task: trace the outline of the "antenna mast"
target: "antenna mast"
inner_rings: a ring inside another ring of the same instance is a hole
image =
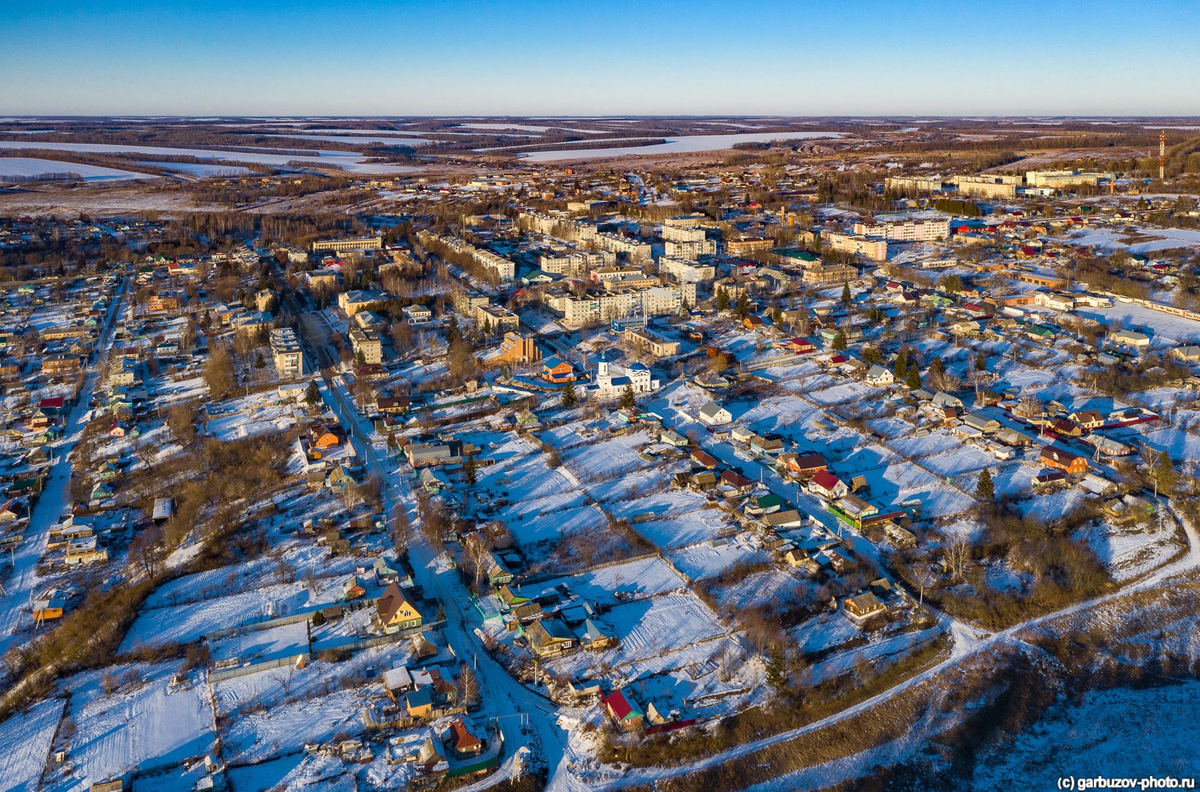
[[[1165,179],[1165,130],[1160,130],[1159,151],[1159,178],[1161,182]]]

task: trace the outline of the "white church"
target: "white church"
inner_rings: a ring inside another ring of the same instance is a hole
[[[623,374],[613,374],[607,362],[600,362],[597,366],[597,372],[594,382],[594,386],[597,396],[603,399],[620,397],[628,386],[632,388],[633,393],[638,395],[652,392],[660,388],[660,382],[651,378],[651,373],[648,368],[640,363],[635,363],[625,369]]]

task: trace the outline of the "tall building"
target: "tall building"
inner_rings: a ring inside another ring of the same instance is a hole
[[[853,228],[856,235],[900,241],[933,241],[947,238],[949,234],[949,218],[887,220],[871,223],[857,222]]]

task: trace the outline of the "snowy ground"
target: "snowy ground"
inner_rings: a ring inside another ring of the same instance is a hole
[[[39,779],[50,753],[55,732],[59,725],[66,702],[66,698],[53,698],[39,702],[28,709],[11,717],[0,725],[0,745],[6,746],[4,761],[0,763],[0,789],[16,792],[34,792],[38,787]]]
[[[86,672],[66,680],[63,686],[71,691],[71,713],[76,729],[69,746],[71,774],[56,779],[46,787],[57,792],[86,790],[91,783],[120,775],[136,768],[163,765],[212,752],[215,738],[213,714],[206,686],[199,684],[168,694],[168,681],[179,668],[178,664],[120,666],[110,671],[122,680],[127,673],[135,680],[122,686],[111,694],[104,693],[101,670]]]
[[[1055,788],[1061,777],[1092,778],[1194,777],[1200,762],[1200,748],[1195,740],[1194,703],[1200,694],[1200,683],[1190,681],[1142,690],[1123,688],[1086,694],[1078,704],[1062,701],[1051,708],[1040,721],[998,749],[978,758],[973,783],[976,788]]]

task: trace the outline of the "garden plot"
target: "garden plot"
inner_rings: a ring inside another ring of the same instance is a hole
[[[821,418],[821,413],[819,409],[804,401],[792,396],[768,398],[754,405],[741,416],[740,421],[757,432],[771,432],[795,425],[811,425],[812,421]]]
[[[209,435],[223,441],[237,440],[260,434],[268,434],[289,428],[305,416],[304,410],[294,405],[282,402],[274,392],[270,391],[227,401],[214,406],[214,416],[207,421],[206,430]]]
[[[51,750],[55,733],[59,725],[66,702],[65,698],[57,697],[39,702],[23,712],[19,712],[0,724],[0,745],[5,746],[5,759],[0,764],[0,788],[12,792],[33,792],[39,788],[39,780]]]
[[[384,670],[412,664],[412,655],[407,641],[393,643],[367,648],[340,662],[330,662],[317,657],[303,669],[292,670],[291,666],[261,671],[218,682],[212,685],[214,699],[219,715],[232,715],[243,708],[250,709],[279,706],[286,699],[300,699],[327,695],[353,682],[368,683],[377,682]]]
[[[799,650],[808,656],[823,653],[860,637],[861,631],[840,611],[825,613],[808,620],[789,631],[795,637]]]
[[[68,679],[64,685],[72,691],[71,716],[77,728],[69,743],[73,774],[46,785],[57,792],[88,789],[90,784],[127,773],[132,770],[175,763],[191,757],[213,752],[215,739],[213,714],[206,688],[198,683],[168,694],[167,684],[173,673],[179,670],[178,664],[125,666],[110,670],[121,679],[128,672],[138,680],[105,694],[102,681],[105,672],[90,671]]]
[[[271,789],[282,788],[286,778],[290,779],[292,774],[308,756],[301,753],[253,765],[230,768],[226,773],[230,788],[243,792],[266,792]]]
[[[733,637],[722,637],[682,651],[624,666],[608,675],[608,680],[616,687],[632,691],[633,696],[643,707],[653,702],[660,711],[678,710],[685,719],[692,713],[702,714],[706,720],[740,711],[754,699],[766,697],[766,674],[762,661],[740,641]]]
[[[627,499],[610,505],[611,514],[617,518],[641,519],[662,518],[688,513],[706,507],[707,499],[701,494],[685,490],[664,490],[634,499]]]
[[[892,504],[914,499],[921,501],[923,518],[934,518],[952,515],[974,506],[976,502],[974,498],[946,483],[941,479],[913,464],[905,462],[867,470],[860,470],[850,475],[863,475],[867,480],[870,490],[870,501],[882,504]]]
[[[552,469],[548,466],[546,456],[539,452],[516,456],[478,470],[477,489],[482,490],[494,489],[506,494],[510,502],[519,503],[561,494],[575,488],[576,484],[562,469]]]
[[[918,437],[911,435],[903,437],[893,437],[888,440],[888,446],[898,454],[910,458],[919,459],[960,448],[962,444],[960,440],[948,432],[930,432],[924,436]]]
[[[1093,550],[1115,580],[1121,582],[1148,572],[1161,566],[1183,549],[1175,540],[1174,522],[1153,516],[1147,523],[1117,526],[1106,521],[1088,525],[1075,534],[1075,538],[1082,540]]]
[[[571,576],[550,580],[537,584],[537,590],[549,593],[564,585],[575,598],[599,604],[614,604],[632,599],[645,599],[685,588],[686,582],[660,558],[648,557],[597,569]],[[533,596],[534,586],[529,585],[524,587],[525,596]]]
[[[735,530],[728,516],[717,508],[704,508],[662,519],[633,521],[632,527],[635,531],[659,548],[678,548],[709,541],[722,535],[731,533]]]
[[[285,753],[302,751],[305,744],[330,742],[336,737],[345,738],[362,732],[366,728],[360,712],[371,701],[367,691],[358,689],[345,689],[329,695],[285,703],[236,717],[222,731],[225,754],[230,763],[248,763],[274,758]]]
[[[564,509],[542,511],[531,519],[513,519],[507,515],[505,517],[507,524],[518,544],[526,548],[542,543],[553,543],[566,536],[585,531],[599,531],[607,526],[608,519],[597,505],[569,506]],[[507,510],[510,515],[517,510]],[[582,493],[577,497],[582,501]]]
[[[1045,522],[1049,522],[1073,511],[1092,497],[1088,492],[1078,488],[1070,488],[1043,495],[1036,496],[1028,501],[1020,502],[1017,506],[1023,516]]]
[[[789,568],[773,566],[768,569],[753,573],[729,585],[716,590],[716,596],[724,612],[734,614],[760,605],[782,610],[810,603],[818,584],[812,580]]]
[[[1178,428],[1166,426],[1147,432],[1143,435],[1145,440],[1156,449],[1164,451],[1174,460],[1193,460],[1200,459],[1200,437]]]
[[[652,469],[638,470],[610,481],[586,485],[585,490],[596,500],[603,503],[612,502],[612,508],[617,511],[627,499],[665,490],[670,485],[672,473],[676,467],[683,468],[683,464],[672,461],[671,465],[662,465]]]
[[[876,663],[890,659],[897,662],[905,655],[909,654],[936,638],[942,632],[942,628],[937,626],[918,631],[893,632],[877,640],[873,640],[868,644],[835,654],[813,665],[811,669],[811,680],[814,685],[854,672],[857,663],[864,660]]]
[[[138,646],[155,647],[173,643],[190,643],[212,632],[261,621],[273,616],[284,615],[333,603],[341,598],[342,576],[314,580],[315,589],[311,590],[302,582],[272,585],[194,604],[148,610],[141,613],[123,642],[121,651],[130,651]]]
[[[886,393],[885,389],[867,385],[862,382],[852,381],[844,382],[819,390],[808,392],[807,397],[820,405],[829,406],[851,403],[868,405],[882,401],[882,397]]]
[[[662,656],[695,648],[699,644],[724,636],[726,631],[716,618],[693,593],[687,592],[617,605],[601,617],[620,642],[616,647],[598,652],[581,651],[553,661],[550,665],[556,670],[573,678],[589,678],[598,675],[601,668],[616,668]]]
[[[715,547],[708,544],[698,544],[667,552],[668,557],[679,571],[693,580],[702,580],[716,577],[737,564],[764,563],[770,561],[770,554],[760,547],[755,547],[740,537],[736,537],[734,541],[722,546]]]
[[[173,606],[226,596],[231,591],[242,591],[266,585],[289,582],[287,578],[299,578],[311,574],[352,574],[359,561],[352,556],[330,557],[328,548],[312,544],[289,546],[278,559],[266,556],[232,566],[186,575],[168,582],[156,589],[147,599],[144,607],[148,609]]]
[[[993,466],[998,462],[995,457],[977,448],[963,444],[957,449],[936,454],[920,460],[921,465],[936,474],[945,477],[950,477],[961,474],[977,472],[986,467]]]
[[[647,432],[634,432],[612,437],[563,452],[562,457],[564,465],[583,481],[594,482],[613,478],[649,466],[640,456],[640,450],[654,440]]]
[[[213,640],[209,645],[212,661],[237,660],[242,664],[250,662],[263,662],[290,657],[309,652],[308,621],[300,621],[263,630],[253,630]]]
[[[867,425],[870,430],[888,439],[891,448],[895,448],[895,441],[913,431],[915,427],[903,419],[896,417],[884,417],[868,420]]]

